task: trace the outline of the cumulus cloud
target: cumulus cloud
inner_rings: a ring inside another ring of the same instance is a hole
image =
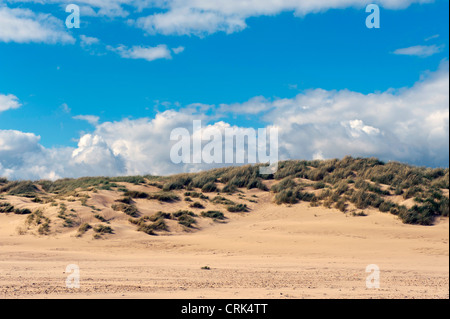
[[[151,2],[146,0],[6,0],[6,2],[13,3],[27,3],[50,4],[61,4],[65,5],[72,4],[76,4],[80,6],[81,12],[84,16],[89,16],[100,17],[104,16],[111,17],[125,17],[129,15],[129,13],[125,8],[124,10],[124,5],[129,5],[134,6],[134,4],[138,5],[140,3]]]
[[[77,174],[82,176],[91,175],[99,175],[100,171],[104,175],[109,176],[113,176],[126,173],[124,160],[122,158],[119,153],[115,155],[113,151],[101,136],[96,135],[86,134],[79,141],[78,146],[79,147],[72,152],[71,161],[71,165],[78,170],[82,170]]]
[[[185,51],[185,48],[183,46],[179,46],[181,47],[174,48],[171,50],[175,53],[173,54],[179,54]]]
[[[241,104],[219,105],[216,109],[236,114],[253,114],[261,122],[270,123],[268,127],[278,128],[280,159],[340,158],[347,155],[358,156],[374,156],[386,161],[395,160],[418,165],[437,166],[449,166],[449,75],[448,62],[444,62],[438,71],[431,73],[412,87],[378,93],[366,94],[347,90],[333,91],[318,89],[310,90],[289,99],[272,99],[257,97]],[[192,133],[193,120],[202,120],[206,133],[216,130],[223,132],[227,129],[232,129],[245,135],[246,128],[228,124],[226,119],[219,120],[216,113],[212,116],[206,115],[203,104],[196,104],[177,110],[169,110],[157,114],[154,118],[126,119],[115,122],[96,123],[93,132],[81,136],[77,147],[55,148],[48,149],[40,145],[40,137],[33,134],[14,131],[0,130],[0,176],[31,179],[106,175],[110,176],[144,174],[163,175],[214,168],[218,165],[200,164],[174,164],[170,158],[170,151],[175,142],[170,140],[172,129],[184,128]]]
[[[240,114],[251,114],[255,115],[268,110],[273,107],[272,103],[269,100],[262,96],[258,96],[253,98],[248,101],[241,104],[240,103],[230,104],[221,104],[219,111],[224,113],[229,112]]]
[[[127,17],[132,13],[137,16],[132,23],[150,34],[179,35],[194,35],[201,36],[219,32],[231,33],[241,31],[247,27],[247,18],[263,16],[271,16],[286,12],[292,12],[297,16],[302,17],[308,14],[322,12],[330,9],[361,8],[371,3],[377,3],[387,9],[403,9],[414,3],[428,3],[434,0],[323,0],[319,1],[303,0],[214,0],[87,0],[6,0],[11,3],[25,3],[29,2],[42,3],[57,3],[66,4],[73,3],[79,5],[83,14],[89,16]],[[159,9],[150,15],[142,13],[145,9]]]
[[[420,57],[428,57],[438,53],[442,51],[443,47],[441,46],[434,45],[426,46],[419,45],[417,46],[413,46],[411,47],[398,49],[393,52],[394,54],[399,55],[417,56]]]
[[[74,43],[75,39],[65,31],[63,22],[48,14],[37,14],[27,9],[11,9],[0,5],[0,42],[7,42],[28,43],[32,42],[56,44],[57,43]]]
[[[21,105],[17,97],[11,94],[7,95],[4,95],[0,94],[0,112],[2,112],[11,109],[16,109],[20,107]]]
[[[73,119],[86,121],[90,124],[95,126],[96,125],[98,124],[100,118],[98,116],[90,115],[76,115],[78,116],[74,116]]]
[[[231,33],[243,30],[247,27],[246,20],[251,17],[268,16],[276,15],[285,12],[293,12],[297,16],[304,16],[311,13],[322,12],[331,9],[342,9],[350,7],[360,8],[374,1],[358,0],[324,0],[320,1],[300,0],[281,0],[277,1],[267,0],[250,0],[246,1],[236,0],[171,0],[163,2],[163,12],[136,19],[136,25],[151,34],[159,34],[194,35],[201,36],[211,34],[219,31]],[[388,9],[402,9],[413,3],[426,3],[432,1],[426,0],[380,0],[376,2]]]
[[[349,154],[356,156],[375,156],[385,160],[396,160],[421,165],[448,166],[449,156],[449,88],[448,62],[441,66],[440,70],[432,74],[425,80],[418,82],[411,88],[392,90],[383,93],[363,94],[346,90],[340,91],[311,90],[292,99],[282,99],[273,101],[275,109],[265,114],[264,118],[280,128],[280,152],[284,158],[312,158],[314,154],[321,154],[326,158],[342,157]]]
[[[98,38],[86,36],[84,35],[80,35],[81,45],[85,47],[97,44],[101,41]]]
[[[124,163],[120,155],[115,155],[104,141],[100,137],[87,134],[82,137],[79,142],[77,148],[66,147],[62,148],[52,148],[48,149],[40,145],[40,137],[32,133],[27,133],[11,130],[0,130],[0,176],[4,176],[11,179],[50,179],[52,180],[64,177],[97,176],[102,175],[111,176],[122,175],[127,173],[124,167]]]
[[[176,54],[180,53],[185,49],[181,47],[173,49],[172,51],[166,45],[162,44],[155,47],[133,46],[132,48],[128,48],[124,46],[120,46],[115,48],[108,45],[108,49],[112,51],[117,52],[121,57],[129,59],[143,59],[148,61],[152,61],[160,59],[172,59],[172,52],[173,51]]]

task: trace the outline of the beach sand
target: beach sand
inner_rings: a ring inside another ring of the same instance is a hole
[[[73,231],[58,231],[48,236],[39,236],[32,232],[19,236],[18,231],[26,217],[12,214],[0,214],[0,298],[265,298],[449,298],[449,218],[438,219],[435,225],[430,227],[405,225],[396,216],[366,209],[367,217],[356,217],[336,210],[310,206],[305,203],[290,206],[273,204],[270,193],[251,191],[245,195],[257,194],[259,202],[250,204],[251,211],[247,213],[227,213],[224,223],[202,218],[193,231],[187,232],[171,226],[171,231],[152,236],[136,231],[127,220],[129,216],[114,219],[111,224],[115,232],[100,239],[93,239],[92,230],[79,239]],[[66,288],[66,267],[71,263],[80,268],[80,288]],[[365,271],[368,265],[376,265],[380,271],[380,288],[366,288],[366,278],[371,274]],[[91,197],[90,203],[107,208],[114,199],[105,191]],[[141,211],[152,212],[168,208],[168,204],[141,201],[137,204]],[[9,197],[8,201],[19,207],[25,199]],[[113,216],[114,212],[104,211],[105,216]],[[55,212],[47,213],[53,221]],[[210,269],[201,269],[207,265]]]

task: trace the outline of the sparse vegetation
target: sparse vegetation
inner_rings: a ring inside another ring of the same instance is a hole
[[[76,223],[72,218],[69,217],[73,217],[77,215],[72,214],[69,216],[66,214],[67,210],[67,208],[65,204],[64,203],[60,203],[60,208],[57,217],[63,220],[64,220],[63,226],[69,228],[73,227],[77,224]]]
[[[360,212],[354,212],[353,211],[352,216],[357,217],[364,217],[368,215],[363,211]]]
[[[9,203],[0,203],[0,213],[13,213],[19,215],[28,215],[32,213],[30,209],[24,208],[22,209],[16,208],[12,205]]]
[[[98,233],[99,234],[113,234],[113,229],[109,226],[101,225],[99,225],[93,228],[94,232]]]
[[[205,208],[204,205],[199,202],[195,202],[191,204],[190,203],[189,207],[199,209],[203,209]]]
[[[34,203],[56,205],[55,200],[64,200],[71,202],[78,200],[85,206],[89,207],[87,203],[89,198],[88,191],[105,190],[120,191],[123,196],[113,205],[136,219],[138,213],[133,201],[137,199],[156,200],[169,203],[180,200],[175,191],[185,189],[185,202],[196,198],[209,201],[209,197],[197,191],[212,193],[219,192],[217,182],[225,185],[221,192],[231,194],[241,192],[241,188],[268,190],[264,181],[273,179],[277,180],[270,189],[274,194],[274,203],[293,205],[302,201],[310,202],[311,206],[322,206],[339,209],[345,211],[375,209],[398,216],[405,223],[424,225],[432,225],[436,217],[449,215],[448,195],[449,183],[449,169],[417,167],[394,162],[386,163],[374,158],[358,158],[346,157],[340,160],[288,161],[280,161],[277,173],[260,176],[259,169],[262,165],[221,168],[193,174],[181,174],[169,177],[145,176],[119,177],[110,178],[104,177],[89,177],[77,179],[63,179],[55,181],[10,181],[0,177],[0,196],[5,200],[5,196],[18,196],[27,197]],[[149,185],[157,187],[162,191],[154,192],[144,192],[129,190],[119,183],[131,183],[135,185]],[[7,202],[1,202],[0,213],[32,214],[28,208],[17,209]],[[216,197],[211,202],[232,207],[237,206],[232,200]],[[60,212],[58,217],[73,221],[66,212]],[[194,202],[192,208],[201,208],[198,202]],[[192,226],[193,222],[189,220],[184,224]],[[68,221],[65,227],[74,226]],[[240,196],[241,199],[251,200]],[[409,202],[398,203],[404,200]]]
[[[175,218],[178,222],[180,224],[189,228],[191,228],[195,223],[196,225],[196,220],[193,218],[197,216],[197,215],[190,211],[185,210],[181,210],[174,213],[172,213],[173,218]]]
[[[93,227],[90,224],[86,223],[85,223],[81,225],[78,229],[77,237],[80,237],[90,229]]]
[[[0,213],[13,213],[15,209],[14,206],[9,203],[0,203]]]
[[[26,220],[26,224],[30,225],[38,226],[38,233],[41,235],[48,235],[50,231],[50,222],[51,222],[49,218],[44,216],[43,212],[41,210],[37,210],[30,214],[29,214]]]
[[[204,200],[208,200],[209,198],[209,196],[203,194],[198,192],[186,192],[185,191],[184,196],[195,198],[199,198]]]
[[[169,192],[161,192],[159,193],[152,193],[148,198],[148,199],[153,200],[157,200],[161,202],[171,202],[178,201],[180,200],[179,196],[173,193]]]
[[[8,195],[34,198],[38,192],[38,188],[30,181],[11,181],[13,182],[8,182],[4,185],[0,187],[0,194],[3,193],[8,193]]]
[[[133,201],[131,197],[130,196],[126,196],[122,198],[121,198],[115,201],[117,202],[130,205],[133,204]]]
[[[156,235],[154,231],[167,231],[168,229],[164,219],[169,219],[172,215],[161,212],[159,212],[152,217],[144,216],[138,219],[129,219],[130,223],[136,225],[138,231],[143,232],[149,235]]]
[[[145,192],[133,191],[128,191],[123,195],[126,197],[136,199],[146,199],[150,197],[150,194]]]
[[[202,192],[209,193],[218,192],[219,190],[214,182],[210,182],[206,184],[201,188]]]
[[[215,196],[211,201],[211,203],[217,204],[230,205],[235,205],[235,203],[229,199],[226,198],[222,196]]]
[[[115,211],[121,211],[128,215],[132,217],[137,217],[139,214],[139,212],[137,208],[133,205],[125,204],[126,203],[122,203],[118,204],[114,204],[110,207]]]
[[[231,205],[227,207],[227,210],[230,212],[248,212],[249,210],[246,204],[234,204],[236,205]]]
[[[102,222],[107,222],[107,220],[102,216],[98,214],[94,215],[95,218]]]
[[[201,215],[202,217],[215,219],[220,220],[226,219],[223,213],[219,211],[208,211],[206,212],[202,212]]]

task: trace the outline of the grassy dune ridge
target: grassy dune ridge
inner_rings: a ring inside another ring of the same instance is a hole
[[[259,170],[260,165],[222,168],[193,174],[180,174],[166,177],[152,176],[108,177],[90,177],[52,181],[10,181],[0,177],[0,214],[15,214],[34,216],[27,219],[27,227],[36,226],[40,235],[52,233],[52,224],[58,224],[64,229],[78,229],[77,236],[82,236],[92,228],[96,239],[115,232],[109,223],[124,214],[131,225],[136,226],[136,230],[151,235],[170,231],[172,222],[187,231],[195,229],[199,219],[213,219],[216,223],[227,219],[223,212],[234,213],[253,213],[247,204],[258,203],[258,197],[248,198],[245,190],[255,189],[271,195],[273,205],[295,205],[301,202],[309,202],[310,206],[332,208],[357,216],[366,216],[365,210],[374,209],[395,215],[406,224],[433,225],[436,217],[449,215],[449,169],[416,167],[395,162],[385,163],[373,158],[355,158],[347,157],[341,160],[289,161],[280,162],[278,171],[271,175],[260,175]],[[160,211],[143,214],[140,210],[143,201],[156,201],[172,212]],[[89,202],[98,192],[111,193],[114,201],[99,208]],[[90,211],[92,218],[88,219],[79,217],[77,206]],[[45,216],[47,208],[57,210],[56,222]],[[10,204],[11,198],[22,198],[20,208]],[[79,205],[72,207],[71,202]]]

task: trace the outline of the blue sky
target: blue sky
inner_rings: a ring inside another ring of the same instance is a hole
[[[257,128],[279,123],[273,118],[283,110],[276,103],[309,98],[310,92],[320,89],[332,95],[349,92],[369,98],[373,95],[388,93],[398,98],[404,90],[412,90],[423,81],[433,82],[441,74],[441,80],[448,78],[449,1],[381,0],[381,29],[369,29],[364,25],[367,14],[362,0],[350,6],[344,1],[336,8],[324,1],[321,8],[309,8],[306,0],[288,1],[285,7],[272,7],[272,1],[261,1],[259,8],[232,8],[234,1],[211,7],[195,7],[194,0],[182,5],[176,0],[169,7],[159,6],[157,1],[122,0],[102,1],[54,1],[0,1],[0,25],[5,31],[0,31],[0,96],[13,96],[19,105],[13,108],[0,105],[0,131],[28,133],[38,137],[38,148],[54,152],[62,149],[79,147],[80,138],[87,134],[100,135],[103,123],[122,123],[144,119],[150,122],[166,112],[189,113],[193,103],[203,104],[201,113],[209,116],[207,122],[211,124],[221,121],[233,126]],[[448,165],[448,146],[438,161],[431,160],[434,156],[428,145],[433,139],[429,138],[420,146],[401,140],[399,132],[393,133],[411,153],[399,155],[381,149],[389,136],[368,114],[366,119],[358,117],[358,109],[353,109],[352,118],[339,119],[335,122],[362,120],[365,126],[378,128],[384,137],[374,148],[361,150],[352,146],[346,151],[351,155],[373,155],[389,160],[400,160],[419,165]],[[46,31],[56,31],[53,36],[22,35],[24,31],[11,29],[13,34],[8,34],[7,23],[14,23],[13,18],[36,22]],[[80,29],[69,29],[63,25],[68,14],[64,10],[66,3],[75,3],[82,7]],[[154,48],[162,45],[164,57],[157,59],[131,58],[133,47]],[[323,149],[316,149],[304,154],[286,151],[285,157],[311,157],[318,154],[326,158],[340,156],[339,152],[327,154]],[[3,155],[3,175],[18,177],[18,166],[11,162],[11,155]],[[257,99],[267,106],[260,112],[245,111],[245,103]],[[432,109],[439,114],[444,114],[443,130],[448,142],[448,113],[439,108],[442,103]],[[176,20],[178,11],[194,15],[182,23]],[[102,137],[115,155],[121,153],[111,145],[113,138]],[[139,19],[152,19],[151,28],[142,26]],[[214,18],[206,24],[197,23],[208,14]],[[307,124],[321,132],[320,124],[313,121]],[[126,173],[144,173],[137,169],[127,169]],[[299,127],[297,133],[303,135],[301,124],[290,125]],[[345,141],[346,145],[357,145],[358,141]],[[168,19],[160,21],[152,18],[159,15]],[[42,177],[39,172],[24,177]],[[55,176],[65,176],[64,169]],[[444,103],[448,92],[443,91]],[[88,45],[86,38],[95,41]]]

